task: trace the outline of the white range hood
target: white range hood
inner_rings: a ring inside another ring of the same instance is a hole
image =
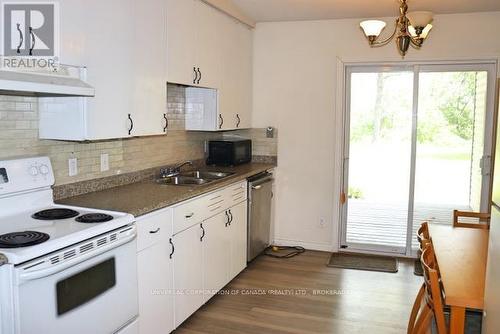
[[[27,72],[4,70],[0,70],[0,95],[31,96],[44,97],[67,96],[74,96],[91,97],[95,95],[94,88],[79,78],[67,75],[51,74]]]

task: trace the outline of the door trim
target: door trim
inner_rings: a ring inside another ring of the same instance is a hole
[[[417,135],[418,125],[419,90],[419,80],[420,66],[416,64],[413,68],[413,94],[412,117],[412,127],[411,146],[410,169],[408,208],[407,228],[406,237],[406,246],[404,252],[407,256],[411,255],[411,249],[413,229],[414,208],[415,188],[416,166]]]

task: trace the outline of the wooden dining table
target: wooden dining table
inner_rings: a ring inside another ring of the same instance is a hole
[[[441,277],[445,298],[445,304],[451,308],[450,321],[450,334],[464,334],[465,312],[466,308],[484,310],[484,299],[486,268],[488,250],[489,230],[463,227],[454,227],[450,225],[436,224],[429,224],[429,232],[431,241],[433,245]]]

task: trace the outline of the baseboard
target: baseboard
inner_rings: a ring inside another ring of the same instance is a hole
[[[281,246],[300,246],[306,248],[304,249],[320,251],[331,252],[333,251],[333,246],[329,244],[323,243],[308,242],[304,241],[288,239],[287,239],[278,238],[274,239],[274,245]]]

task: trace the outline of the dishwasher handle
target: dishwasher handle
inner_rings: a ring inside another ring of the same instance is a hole
[[[263,185],[267,183],[275,181],[274,180],[274,178],[270,177],[266,178],[264,178],[260,180],[255,181],[250,183],[250,188],[254,190],[258,190],[262,188],[262,184]]]

